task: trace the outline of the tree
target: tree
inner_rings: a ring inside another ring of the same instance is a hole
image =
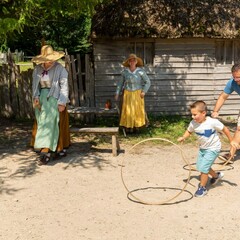
[[[38,32],[42,34],[52,27],[59,27],[62,23],[66,25],[66,21],[70,23],[77,22],[75,23],[79,24],[78,20],[84,19],[84,23],[86,24],[86,28],[89,28],[89,19],[93,14],[95,5],[99,3],[105,2],[108,0],[1,0],[0,7],[0,45],[2,49],[8,47],[8,42],[14,42],[14,37],[18,36],[25,31],[32,30],[37,37],[41,37],[36,33]]]

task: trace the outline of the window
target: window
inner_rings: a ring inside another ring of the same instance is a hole
[[[240,61],[240,41],[234,40],[217,40],[216,43],[216,50],[215,52],[217,64],[223,65],[228,64],[233,64]]]
[[[148,65],[152,65],[153,64],[154,50],[154,43],[152,42],[130,42],[130,43],[128,51],[130,53],[134,53],[139,57],[143,59],[144,63],[144,64]]]

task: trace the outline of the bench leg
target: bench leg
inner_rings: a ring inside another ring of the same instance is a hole
[[[117,138],[117,136],[116,135],[112,135],[112,150],[113,156],[117,156],[117,151],[119,148],[119,144]]]
[[[116,137],[116,141],[117,147],[117,151],[120,151],[120,146],[117,135]]]

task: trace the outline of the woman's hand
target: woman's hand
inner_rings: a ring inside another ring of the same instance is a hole
[[[144,98],[145,94],[145,92],[141,92],[140,95],[141,98]]]
[[[34,98],[33,102],[34,106],[40,105],[39,104],[39,98]]]
[[[59,112],[63,112],[65,110],[65,106],[63,105],[58,105],[58,110]]]
[[[119,95],[117,93],[114,98],[115,98],[116,101],[118,101]]]
[[[33,103],[33,108],[39,108],[37,109],[41,110],[41,106],[40,103],[39,98],[34,98]]]

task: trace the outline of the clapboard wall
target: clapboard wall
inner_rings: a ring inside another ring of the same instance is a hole
[[[215,56],[216,48],[216,39],[192,38],[186,38],[182,39],[142,39],[138,41],[153,42],[153,63],[143,66],[151,80],[151,86],[145,98],[147,111],[159,115],[189,115],[189,105],[197,100],[204,100],[208,105],[210,110],[212,110],[220,93],[231,76],[231,64],[217,65]],[[98,39],[94,41],[93,47],[95,78],[95,102],[96,106],[104,106],[105,100],[110,99],[114,103],[114,96],[117,82],[121,77],[121,72],[123,68],[121,64],[126,57],[132,52],[131,47],[132,39],[118,40]],[[239,96],[233,93],[222,108],[220,114],[232,116],[237,115],[239,110]]]

